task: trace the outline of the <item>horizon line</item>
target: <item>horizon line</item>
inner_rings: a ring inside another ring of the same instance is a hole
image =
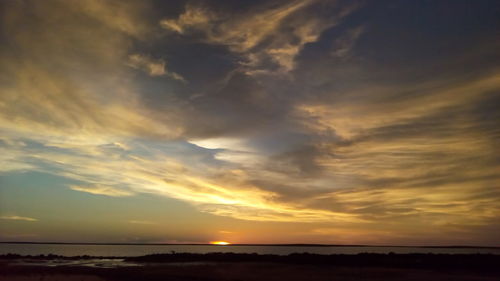
[[[443,246],[439,245],[381,245],[355,244],[332,244],[310,243],[258,243],[254,244],[250,243],[238,243],[226,245],[216,245],[208,243],[132,243],[100,242],[56,242],[52,241],[48,242],[24,241],[0,241],[0,244],[36,244],[69,245],[119,245],[142,246],[166,246],[170,245],[175,246],[215,246],[219,247],[236,246],[297,246],[320,247],[388,247],[411,248],[493,248],[500,249],[500,246],[484,246],[462,245],[447,245]]]

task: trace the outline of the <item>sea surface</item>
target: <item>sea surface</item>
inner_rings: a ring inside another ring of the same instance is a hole
[[[22,244],[0,243],[0,254],[41,255],[52,254],[66,256],[80,256],[84,255],[95,256],[123,257],[176,252],[177,253],[202,253],[223,252],[269,254],[286,255],[293,253],[337,254],[380,253],[423,253],[446,254],[475,254],[475,253],[500,255],[500,248],[467,248],[405,247],[343,246],[274,246],[270,245],[260,246],[255,245],[249,246],[244,246],[228,245],[224,246],[212,245],[99,245],[77,244]]]

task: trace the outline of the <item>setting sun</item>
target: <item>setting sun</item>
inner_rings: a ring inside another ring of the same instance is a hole
[[[211,241],[210,244],[215,245],[230,245],[231,243],[224,241]]]

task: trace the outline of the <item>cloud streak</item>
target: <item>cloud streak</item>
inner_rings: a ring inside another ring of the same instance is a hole
[[[28,217],[26,217],[14,215],[7,215],[3,216],[0,216],[0,219],[7,220],[25,221],[32,222],[37,221],[39,220],[34,218]]]
[[[106,186],[70,186],[71,191],[72,190],[89,193],[99,195],[103,195],[115,197],[129,196],[133,195],[133,193],[122,189]]]

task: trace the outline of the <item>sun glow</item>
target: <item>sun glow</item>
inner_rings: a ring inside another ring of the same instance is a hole
[[[210,244],[215,245],[230,245],[231,243],[224,241],[211,241]]]

